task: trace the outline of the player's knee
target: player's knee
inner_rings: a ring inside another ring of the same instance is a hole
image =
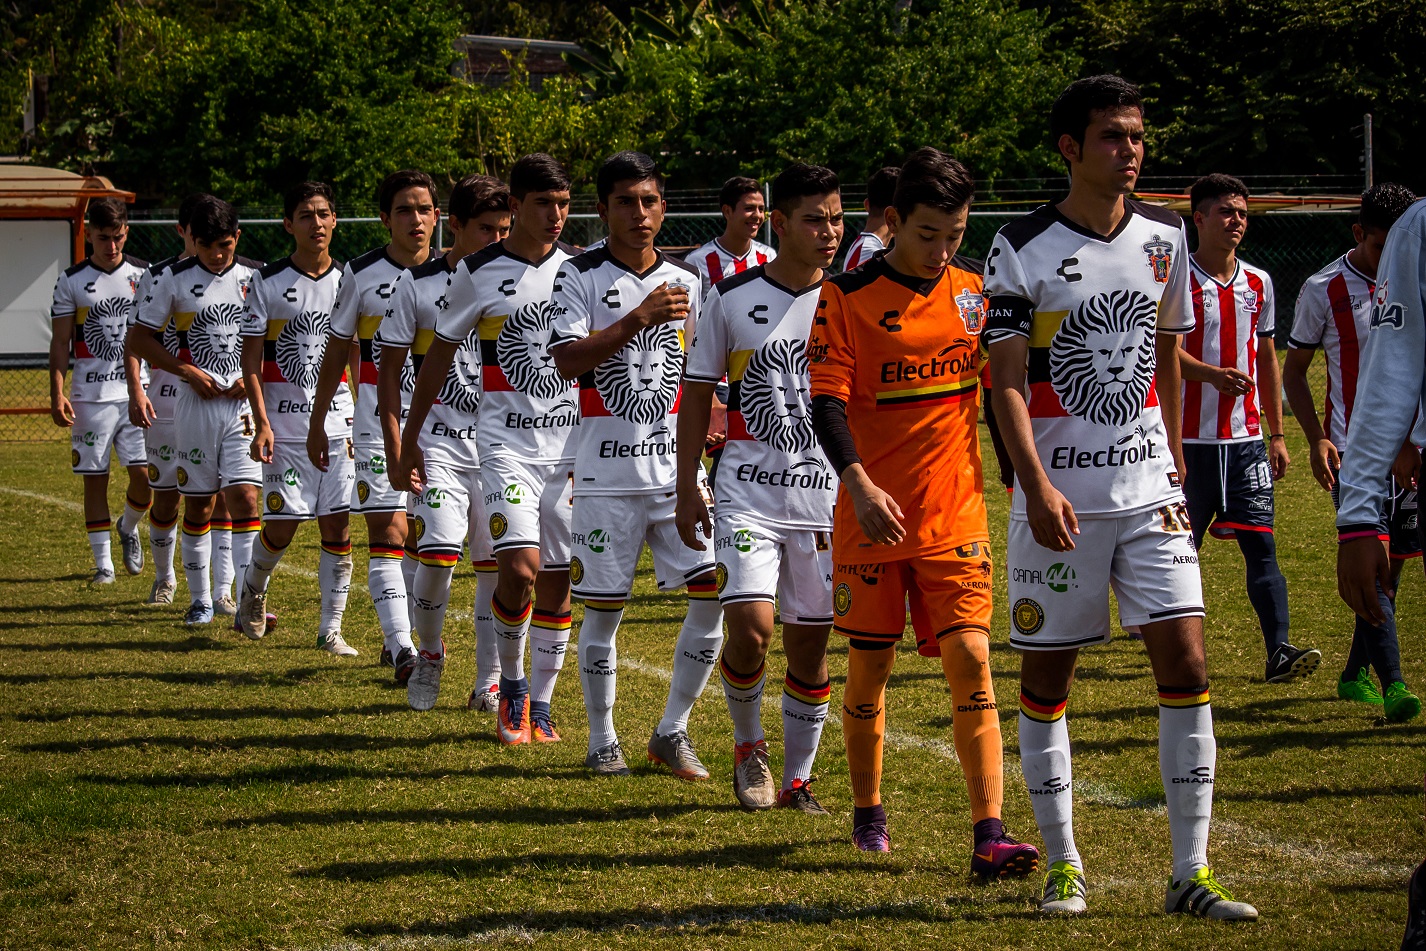
[[[981,631],[948,634],[939,641],[943,670],[947,675],[967,679],[976,679],[989,675],[989,652],[988,637]]]

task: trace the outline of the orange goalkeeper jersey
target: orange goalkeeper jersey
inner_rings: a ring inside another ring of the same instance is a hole
[[[895,272],[880,253],[863,267],[825,280],[808,347],[812,395],[843,400],[856,450],[871,480],[894,498],[903,512],[906,537],[895,546],[873,545],[861,531],[845,488],[839,489],[834,528],[834,554],[838,562],[876,563],[900,560],[988,539],[978,432],[978,376],[982,361],[978,339],[986,318],[981,264],[958,256],[937,279],[926,281]]]

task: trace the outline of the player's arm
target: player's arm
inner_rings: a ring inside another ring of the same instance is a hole
[[[388,467],[389,477],[394,487],[402,491],[422,491],[425,485],[425,469],[424,456],[419,446],[419,437],[431,409],[442,387],[460,345],[457,341],[446,340],[437,333],[424,357],[414,385],[408,416],[400,437],[399,452],[395,457],[395,464]],[[383,361],[388,354],[384,350]]]
[[[208,400],[218,396],[220,391],[213,379],[205,371],[193,364],[183,362],[164,348],[159,337],[163,328],[172,317],[174,309],[172,290],[174,283],[171,273],[154,278],[150,293],[141,305],[137,322],[129,328],[125,348],[154,367],[168,371],[183,380],[201,399]]]
[[[1175,333],[1157,332],[1155,336],[1156,362],[1155,385],[1162,419],[1176,471],[1182,480],[1186,474],[1182,449],[1182,397],[1179,356],[1181,352],[1179,335]]]
[[[74,314],[66,316],[53,316],[51,325],[52,333],[49,350],[50,407],[52,419],[57,426],[66,428],[72,426],[75,417],[72,405],[65,393],[65,378],[68,370],[71,342],[74,331]]]
[[[401,441],[401,375],[409,353],[409,346],[383,343],[378,337],[372,345],[382,347],[377,387],[378,401],[378,414],[389,467],[394,459],[399,465]]]
[[[699,536],[700,527],[704,539],[713,535],[709,511],[701,490],[702,457],[715,397],[716,383],[684,378],[677,417],[677,481],[676,524],[680,537],[686,546],[697,551],[706,550],[706,544]]]
[[[1221,393],[1231,396],[1241,396],[1251,391],[1254,385],[1251,377],[1234,367],[1223,367],[1211,365],[1199,360],[1180,348],[1178,360],[1182,380],[1208,383]]]
[[[141,428],[149,428],[156,416],[153,406],[142,383],[142,375],[141,362],[128,345],[126,333],[123,362],[129,401],[128,410],[131,424]]]
[[[665,283],[656,288],[631,312],[609,327],[578,339],[562,340],[552,343],[550,352],[561,375],[566,380],[572,380],[592,370],[621,350],[633,337],[646,327],[687,320],[690,314],[690,297],[685,287]]]
[[[1309,449],[1309,458],[1313,476],[1324,489],[1330,490],[1335,482],[1335,472],[1340,466],[1340,457],[1337,447],[1326,437],[1317,409],[1307,373],[1315,354],[1315,349],[1295,348],[1287,352],[1282,372],[1282,386],[1294,415],[1306,438]]]
[[[329,441],[326,431],[325,420],[347,366],[352,361],[352,348],[357,346],[357,324],[360,300],[360,291],[353,273],[348,264],[344,269],[336,303],[330,321],[330,330],[320,367],[313,402],[306,448],[309,459],[322,471],[327,471],[329,466]],[[359,385],[360,360],[359,353],[355,361],[356,369],[351,378],[353,390]]]
[[[1268,458],[1274,481],[1283,478],[1291,462],[1283,429],[1282,376],[1274,340],[1271,335],[1260,336],[1256,364],[1260,410],[1266,422],[1269,435]]]
[[[255,427],[255,432],[250,449],[251,457],[260,462],[271,463],[274,442],[272,430],[265,407],[265,396],[262,386],[262,371],[265,336],[243,336],[241,360],[247,395],[251,408]]]

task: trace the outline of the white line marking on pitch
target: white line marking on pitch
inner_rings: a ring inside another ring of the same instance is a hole
[[[83,504],[67,499],[63,499],[27,490],[0,485],[0,492],[41,502],[72,511],[83,512]]]

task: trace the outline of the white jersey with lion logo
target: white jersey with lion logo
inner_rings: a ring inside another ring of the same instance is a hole
[[[170,321],[186,343],[191,363],[209,375],[221,390],[231,386],[240,378],[241,325],[246,309],[247,292],[256,270],[234,261],[220,275],[208,271],[195,256],[184,259],[151,278],[149,290],[139,308],[138,323],[154,331],[163,331]]]
[[[88,258],[64,271],[55,285],[51,315],[52,319],[72,318],[74,322],[73,366],[69,399],[80,402],[124,402],[128,397],[123,360],[125,339],[139,285],[145,273],[145,264],[126,255],[112,271],[103,271]]]
[[[341,275],[340,264],[334,262],[323,275],[313,277],[297,268],[288,257],[261,268],[249,291],[242,336],[263,338],[262,396],[275,443],[304,443],[308,435],[312,402],[330,330],[330,317]],[[325,420],[325,430],[330,440],[350,438],[353,413],[352,395],[346,381],[340,383]]]
[[[716,510],[720,516],[739,513],[768,526],[792,529],[831,530],[837,479],[816,440],[812,429],[810,383],[806,347],[819,299],[820,283],[794,291],[769,278],[761,265],[717,284],[707,299],[689,357],[686,379],[715,384],[726,375],[729,383],[727,444],[720,461],[716,486]]]
[[[1156,333],[1187,334],[1194,326],[1188,248],[1181,217],[1174,213],[1126,198],[1125,215],[1113,234],[1103,237],[1079,227],[1049,204],[1001,228],[986,261],[984,294],[991,300],[985,342],[1019,334],[1028,338],[1027,399],[1039,459],[1053,485],[1070,501],[1079,517],[1126,515],[1152,509],[1182,496],[1154,387]],[[1023,491],[1014,496],[1012,517],[1025,518]]]
[[[607,246],[569,259],[557,273],[552,299],[551,348],[590,336],[611,326],[640,305],[651,292],[664,284],[682,286],[689,292],[690,312],[686,322],[647,327],[615,354],[578,380],[581,420],[578,431],[573,495],[624,495],[671,491],[676,481],[676,417],[685,346],[696,326],[701,296],[700,278],[691,266],[658,252],[655,263],[645,272],[636,272],[613,257]]]

